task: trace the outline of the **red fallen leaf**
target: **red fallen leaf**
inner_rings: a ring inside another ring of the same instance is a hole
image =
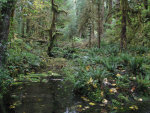
[[[134,92],[136,88],[134,85],[131,90],[131,92]]]

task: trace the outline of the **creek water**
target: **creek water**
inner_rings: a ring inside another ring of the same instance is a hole
[[[107,109],[98,107],[96,106],[92,107],[92,105],[89,109],[82,111],[80,111],[76,106],[80,105],[84,106],[85,103],[80,99],[74,96],[72,89],[73,89],[71,84],[68,82],[63,83],[61,80],[51,80],[47,83],[41,83],[35,82],[37,83],[31,83],[29,82],[18,85],[13,86],[11,87],[9,92],[8,95],[4,96],[4,99],[0,101],[0,113],[80,113],[78,112],[85,113],[116,113],[114,112],[107,111]],[[137,111],[127,111],[123,113],[150,113],[150,103],[142,103],[142,104],[138,106],[142,106],[140,107],[142,108]]]

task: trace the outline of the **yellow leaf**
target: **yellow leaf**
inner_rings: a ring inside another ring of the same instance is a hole
[[[130,109],[134,110],[138,110],[138,106],[134,105],[133,105],[129,107]]]
[[[112,84],[112,86],[116,86],[116,84]]]
[[[10,107],[8,108],[14,109],[16,107],[14,105],[10,105]]]
[[[97,88],[97,85],[95,84],[92,85],[94,86],[92,87]]]
[[[83,106],[81,105],[77,105],[78,108],[81,108]]]
[[[143,101],[143,99],[141,98],[139,98],[138,101]]]
[[[95,104],[96,103],[90,102],[89,105],[94,106]]]
[[[121,75],[119,73],[115,76],[120,77]]]
[[[89,71],[90,70],[90,66],[86,66],[86,70]]]
[[[82,96],[81,98],[85,101],[91,101],[85,97]]]
[[[89,84],[93,82],[92,76],[87,83]]]
[[[117,92],[116,88],[112,88],[108,91],[111,93],[117,93]]]
[[[103,99],[102,102],[103,104],[107,104],[108,102],[108,100],[107,99]]]
[[[119,109],[117,107],[113,107],[113,109]]]
[[[101,94],[102,98],[104,96],[104,92],[102,90]]]
[[[89,109],[90,107],[89,106],[85,106],[85,109]]]

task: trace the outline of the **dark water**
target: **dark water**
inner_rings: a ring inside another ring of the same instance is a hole
[[[68,83],[65,84],[65,85],[60,81],[51,81],[48,83],[28,83],[21,85],[15,86],[11,88],[13,90],[8,94],[11,96],[6,96],[4,99],[3,104],[1,101],[1,106],[0,113],[76,113],[74,105],[78,103],[78,102],[74,100],[74,98],[71,85]],[[8,107],[9,105],[9,109]]]
[[[73,95],[72,86],[69,82],[66,82],[65,84],[61,81],[60,80],[56,81],[54,80],[49,81],[51,82],[45,83],[26,83],[19,85],[11,87],[10,90],[9,95],[6,95],[3,100],[0,101],[0,113],[80,113],[116,113],[112,111],[107,111],[107,109],[103,107],[104,108],[100,108],[100,106],[89,106],[87,102],[86,105],[81,99],[77,98]],[[138,111],[127,111],[123,113],[150,113],[150,103],[146,102],[147,103],[139,103],[138,107],[139,106],[140,106]],[[91,107],[83,111],[79,111],[81,110],[75,106],[79,106],[77,105],[87,106]]]

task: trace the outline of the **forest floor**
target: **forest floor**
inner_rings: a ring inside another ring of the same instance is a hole
[[[121,52],[117,44],[112,44],[102,43],[101,49],[94,47],[96,44],[96,40],[93,40],[92,43],[93,48],[88,48],[88,40],[77,40],[74,44],[68,43],[61,43],[61,45],[54,47],[52,53],[53,57],[48,57],[45,46],[43,45],[32,44],[32,47],[24,44],[27,51],[19,51],[19,55],[25,55],[20,57],[22,64],[17,62],[14,58],[18,58],[18,55],[14,54],[16,56],[12,56],[10,61],[17,66],[12,68],[12,75],[15,76],[12,85],[16,86],[25,82],[42,83],[49,83],[50,80],[62,81],[66,82],[67,81],[71,82],[74,94],[76,94],[84,104],[77,104],[76,106],[78,111],[83,112],[90,113],[92,108],[96,109],[100,107],[108,109],[107,111],[120,112],[128,111],[128,113],[133,113],[135,110],[135,113],[142,113],[141,111],[143,108],[141,104],[140,107],[138,103],[149,102],[150,98],[150,78],[149,74],[150,66],[150,52],[149,48],[145,47],[141,47],[133,46],[129,47],[126,51]],[[24,72],[27,74],[17,74],[20,72]],[[19,47],[20,45],[21,40],[18,45]],[[105,112],[107,110],[101,109]],[[32,53],[27,53],[30,51]],[[146,104],[143,105],[147,106]]]

